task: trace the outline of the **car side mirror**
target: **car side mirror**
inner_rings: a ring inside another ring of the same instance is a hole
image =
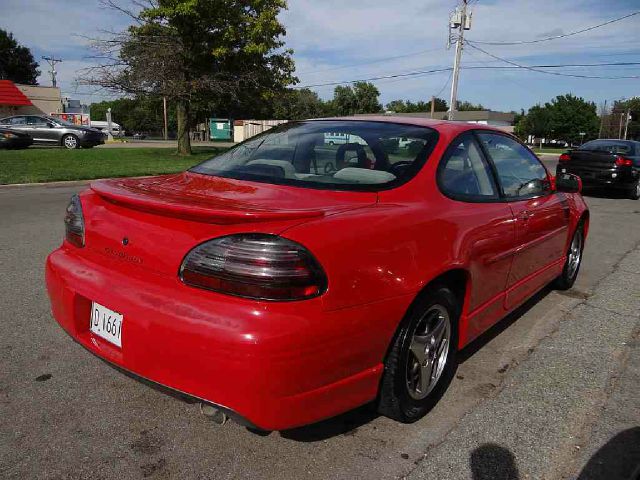
[[[582,182],[580,178],[576,175],[566,173],[562,173],[555,178],[556,191],[566,193],[580,193],[582,190]]]

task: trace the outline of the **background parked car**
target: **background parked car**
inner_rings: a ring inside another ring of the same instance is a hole
[[[568,173],[578,175],[585,186],[609,188],[624,192],[631,198],[636,200],[640,198],[640,142],[614,139],[600,139],[588,142],[576,149],[563,153],[559,158],[559,163],[557,167],[557,174]]]
[[[32,137],[34,144],[51,145],[61,145],[68,149],[74,149],[82,147],[88,148],[105,143],[106,135],[96,129],[73,124],[57,118],[47,116],[29,115],[8,117],[0,120],[0,126],[16,132],[27,134]]]
[[[0,148],[13,149],[23,149],[28,147],[33,144],[33,139],[29,135],[8,129],[4,128],[0,128]]]

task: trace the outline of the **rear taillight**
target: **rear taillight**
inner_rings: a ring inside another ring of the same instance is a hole
[[[571,160],[571,156],[569,154],[565,153],[564,153],[559,156],[559,161],[562,162],[567,162]]]
[[[71,200],[67,207],[64,220],[66,233],[66,240],[78,247],[84,247],[85,241],[85,234],[84,221],[81,202],[79,197],[77,194],[72,196]]]
[[[633,160],[621,156],[617,156],[615,161],[615,165],[618,166],[633,166]]]
[[[325,274],[318,262],[303,246],[292,241],[275,235],[261,234],[237,234],[218,238],[201,244],[189,252],[183,261],[179,274],[183,282],[188,285],[237,296],[264,300],[285,301],[309,299],[322,294],[326,290],[327,282]]]

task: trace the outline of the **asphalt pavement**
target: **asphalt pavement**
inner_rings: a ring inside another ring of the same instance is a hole
[[[47,254],[62,242],[64,209],[70,195],[84,187],[76,185],[0,187],[0,354],[0,478],[16,479],[33,478],[69,479],[190,478],[366,479],[379,478],[479,479],[500,478],[624,478],[612,476],[594,476],[599,470],[628,472],[640,457],[639,446],[640,350],[638,335],[640,298],[640,202],[597,195],[586,197],[591,210],[591,229],[578,282],[569,292],[544,291],[464,351],[457,377],[439,405],[426,417],[413,425],[403,425],[375,415],[366,407],[316,425],[262,436],[230,422],[221,428],[199,413],[199,407],[124,376],[74,343],[52,320],[44,286],[43,265]]]

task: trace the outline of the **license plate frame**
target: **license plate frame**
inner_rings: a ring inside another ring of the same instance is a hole
[[[97,302],[93,301],[89,321],[90,332],[117,347],[122,349],[122,330],[124,319],[124,315],[114,311]]]

